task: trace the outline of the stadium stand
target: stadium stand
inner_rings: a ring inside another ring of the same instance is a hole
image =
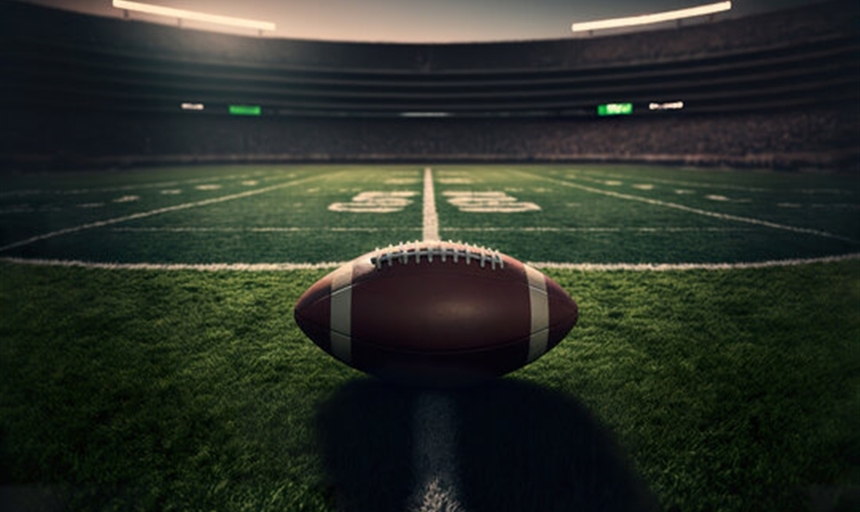
[[[0,96],[0,154],[3,169],[223,161],[642,161],[694,164],[857,169],[860,155],[860,8],[855,1],[834,0],[786,11],[698,25],[599,37],[544,41],[431,45],[346,43],[242,37],[118,19],[100,18],[13,2],[0,3],[0,41],[2,45]],[[633,116],[597,117],[598,103],[632,102]],[[259,117],[228,115],[228,105],[260,105]],[[650,111],[650,102],[684,101],[682,111]],[[204,104],[203,111],[182,111],[183,101]]]

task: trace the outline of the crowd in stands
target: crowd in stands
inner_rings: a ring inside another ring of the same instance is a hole
[[[44,166],[209,161],[513,160],[518,161],[591,160],[628,160],[776,166],[827,165],[857,167],[860,156],[860,108],[856,92],[844,94],[848,107],[825,102],[816,91],[808,102],[803,91],[791,93],[794,107],[746,112],[731,106],[707,114],[683,111],[612,118],[577,117],[503,117],[504,109],[489,113],[500,117],[405,118],[368,116],[342,119],[335,103],[323,105],[320,117],[281,115],[237,117],[199,112],[162,112],[162,106],[110,110],[17,106],[11,95],[6,95],[0,126],[0,152],[3,168],[34,162]],[[636,68],[639,63],[673,62],[684,71],[686,60],[729,57],[735,52],[753,53],[805,41],[857,38],[860,25],[860,5],[854,0],[832,0],[778,13],[651,31],[601,37],[532,42],[435,45],[359,44],[240,37],[50,11],[8,2],[0,4],[2,36],[21,45],[20,59],[42,48],[32,22],[59,48],[80,47],[86,55],[105,53],[103,60],[95,59],[110,72],[130,55],[159,54],[151,68],[163,70],[162,64],[179,60],[220,62],[231,77],[246,64],[277,74],[292,69],[301,81],[320,70],[333,73],[393,71],[387,75],[420,81],[425,74],[476,76],[504,71],[516,80],[522,72],[526,88],[539,86],[545,69],[587,74],[590,69]],[[812,68],[809,83],[828,93],[827,84],[843,79]],[[752,98],[769,96],[766,73],[750,78]],[[856,42],[835,46],[838,54],[856,50]],[[169,84],[160,94],[190,86],[182,81]],[[70,92],[60,88],[54,103],[75,103],[61,96]],[[9,59],[8,69],[35,67]],[[850,77],[856,82],[857,67],[848,67],[846,73]],[[775,66],[789,66],[776,57],[767,62]],[[345,89],[353,88],[350,79],[339,79]],[[740,56],[736,63],[757,62]],[[129,99],[140,94],[129,88]]]
[[[154,115],[144,114],[121,116],[92,114],[20,117],[13,123],[3,122],[2,154],[47,161],[92,163],[96,162],[233,161],[491,160],[504,161],[612,160],[720,163],[763,166],[854,165],[860,156],[860,118],[856,104],[854,109],[835,107],[763,113],[704,115],[671,114],[597,119],[343,119],[333,118],[233,117],[190,113]]]

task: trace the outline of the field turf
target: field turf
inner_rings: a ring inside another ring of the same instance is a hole
[[[291,318],[298,295],[335,265],[379,246],[422,238],[423,166],[226,166],[67,173],[4,175],[0,191],[0,505],[65,510],[404,510],[415,492],[415,406],[425,391],[381,384],[333,360],[304,337]],[[574,510],[655,502],[669,511],[850,510],[860,501],[860,259],[860,180],[857,176],[628,166],[440,166],[431,167],[441,237],[489,246],[540,267],[569,291],[582,308],[580,322],[561,345],[536,362],[494,384],[445,393],[454,408],[459,497],[465,511]]]

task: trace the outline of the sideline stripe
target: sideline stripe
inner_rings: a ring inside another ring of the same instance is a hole
[[[413,419],[415,444],[413,465],[418,486],[410,501],[409,512],[465,512],[458,495],[459,484],[457,472],[456,451],[456,434],[455,411],[451,398],[440,393],[425,392],[419,395],[416,402]]]
[[[435,202],[435,197],[432,173],[431,167],[425,167],[424,172],[423,211],[423,241],[440,241],[438,217]]]
[[[753,218],[745,217],[699,209],[675,203],[662,201],[654,199],[599,189],[566,181],[559,180],[520,171],[514,171],[538,179],[542,179],[565,186],[575,188],[589,192],[627,200],[637,201],[653,205],[666,207],[700,215],[726,220],[741,222],[804,234],[808,234],[845,241],[856,244],[860,241],[846,237],[819,230],[790,226]]]
[[[215,272],[220,271],[261,272],[307,270],[321,270],[337,268],[348,262],[290,263],[219,263],[197,264],[175,263],[132,263],[96,262],[77,260],[37,259],[10,257],[0,257],[0,261],[7,263],[38,266],[72,267],[111,270],[135,270],[180,271],[186,270]],[[860,252],[842,255],[796,259],[770,260],[755,262],[715,263],[583,263],[561,262],[525,262],[536,269],[553,269],[587,271],[675,271],[698,270],[726,270],[787,267],[823,263],[835,263],[860,259]]]
[[[186,203],[110,219],[85,224],[59,230],[16,242],[0,247],[0,252],[34,243],[46,239],[90,229],[144,218],[165,213],[214,204],[261,194],[289,186],[295,185],[319,177],[314,176],[250,191],[190,203]]]

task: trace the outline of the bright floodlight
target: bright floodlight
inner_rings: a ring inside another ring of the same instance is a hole
[[[729,10],[731,9],[731,1],[726,1],[701,6],[659,13],[620,18],[617,18],[572,24],[571,28],[573,32],[591,31],[604,29],[625,27],[656,23],[712,14]]]
[[[165,7],[142,3],[123,0],[113,0],[113,7],[131,11],[135,11],[179,19],[199,21],[217,24],[248,28],[259,30],[275,31],[275,23],[218,15]]]

